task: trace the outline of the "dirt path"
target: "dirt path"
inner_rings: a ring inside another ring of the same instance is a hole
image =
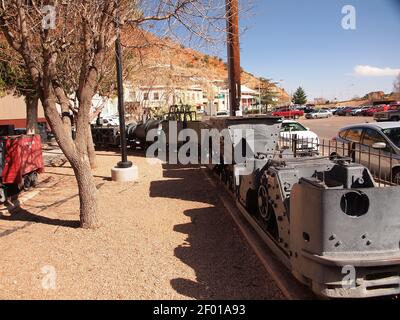
[[[130,158],[140,169],[140,183],[119,184],[109,181],[110,169],[119,159],[111,152],[101,152],[99,156],[100,167],[95,172],[99,192],[102,227],[94,231],[78,229],[78,198],[71,168],[47,168],[47,172],[42,178],[59,179],[58,183],[24,204],[21,210],[10,215],[0,215],[0,299],[42,299],[251,299],[283,299],[282,295],[246,243],[215,195],[210,192],[210,186],[199,169],[156,165],[150,166],[143,157],[137,156]]]

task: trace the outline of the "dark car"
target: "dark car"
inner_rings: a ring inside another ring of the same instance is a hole
[[[353,111],[354,108],[352,107],[346,107],[344,108],[343,108],[338,111],[337,111],[336,115],[341,116],[350,116],[352,111]]]
[[[378,123],[370,123],[350,125],[341,129],[335,139],[338,143],[349,143],[353,145],[353,149],[356,150],[353,154],[355,162],[362,164],[368,167],[372,173],[379,174],[380,177],[392,177],[392,181],[397,184],[400,184],[400,126],[398,122],[380,122]]]

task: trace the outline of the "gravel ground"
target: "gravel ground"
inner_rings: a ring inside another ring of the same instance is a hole
[[[283,296],[245,241],[199,169],[195,167],[181,167],[166,165],[149,165],[146,160],[138,154],[129,158],[140,168],[140,182],[123,184],[109,181],[110,169],[120,159],[112,152],[99,152],[99,168],[95,171],[96,183],[99,189],[101,228],[94,230],[77,229],[79,220],[77,191],[71,167],[47,168],[47,173],[41,176],[43,190],[39,195],[23,204],[22,208],[12,214],[0,214],[0,299],[283,299]]]

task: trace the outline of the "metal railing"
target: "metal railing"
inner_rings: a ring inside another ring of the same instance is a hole
[[[287,135],[283,134],[280,138],[278,143],[280,151],[285,154],[296,157],[319,156],[329,157],[333,159],[338,158],[348,158],[353,162],[363,165],[369,169],[378,185],[382,187],[389,186],[400,185],[400,156],[394,153],[391,148],[379,149],[375,149],[371,146],[363,145],[359,143],[349,142],[342,142],[335,140],[322,139],[300,138],[295,135]]]

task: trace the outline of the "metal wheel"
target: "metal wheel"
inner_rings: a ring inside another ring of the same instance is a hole
[[[39,182],[38,174],[37,172],[33,172],[32,174],[31,172],[31,178],[30,176],[31,182],[31,186],[35,188],[35,186],[36,188]]]
[[[270,221],[271,217],[271,213],[270,206],[268,200],[268,194],[266,189],[262,184],[259,188],[258,193],[258,210],[260,215],[262,219],[266,222]]]
[[[31,186],[31,178],[29,174],[25,176],[24,175],[23,182],[23,189],[27,191]]]
[[[267,188],[262,183],[258,191],[258,209],[259,219],[263,226],[263,229],[271,235],[275,239],[279,239],[279,231],[274,209],[270,203],[269,204]]]

